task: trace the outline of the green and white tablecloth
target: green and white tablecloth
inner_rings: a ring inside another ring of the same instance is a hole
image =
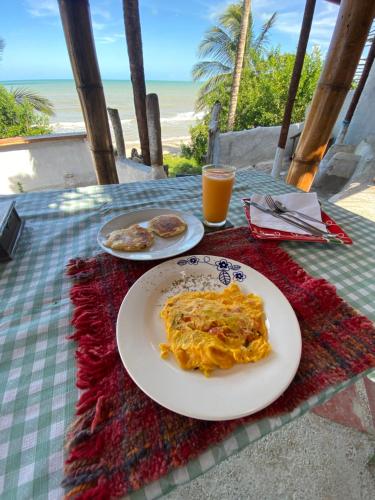
[[[99,186],[48,192],[24,194],[15,197],[17,210],[27,222],[13,262],[0,263],[1,316],[0,327],[0,397],[1,403],[0,426],[0,496],[5,499],[60,498],[64,492],[60,486],[63,469],[63,445],[64,433],[72,418],[77,397],[75,378],[74,343],[65,339],[72,331],[70,323],[72,309],[69,298],[70,281],[64,274],[66,264],[71,257],[87,257],[100,251],[96,241],[98,229],[105,221],[126,211],[148,207],[170,207],[189,211],[200,217],[201,197],[200,176],[111,186]],[[354,245],[344,246],[289,242],[282,245],[310,274],[325,278],[336,285],[339,294],[354,307],[373,320],[375,316],[374,294],[375,290],[375,224],[332,205],[325,205],[326,210],[353,237]],[[241,428],[222,444],[212,448],[187,466],[172,473],[135,494],[137,498],[152,498],[168,491],[175,485],[192,479],[258,438],[279,427],[325,400],[342,387],[337,386],[314,398],[291,414],[281,418],[270,419]],[[290,192],[292,188],[259,172],[247,170],[238,173],[230,210],[230,220],[236,225],[246,225],[241,199],[253,192],[276,194]]]

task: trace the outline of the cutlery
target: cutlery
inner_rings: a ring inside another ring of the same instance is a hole
[[[322,237],[324,239],[328,242],[343,244],[342,240],[337,237],[333,234],[327,233],[306,223],[295,218],[292,219],[286,214],[277,213],[269,208],[264,207],[255,202],[244,200],[244,203],[248,205],[253,206],[258,209],[275,217],[280,219],[308,232],[310,235]]]
[[[274,199],[269,195],[266,195],[265,198],[266,202],[270,208],[275,210],[281,213],[286,213],[295,214],[298,216],[316,223],[324,224],[325,225],[323,221],[312,217],[299,211],[289,209],[279,201]]]

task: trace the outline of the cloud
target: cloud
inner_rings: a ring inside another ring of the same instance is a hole
[[[27,10],[32,17],[41,17],[54,16],[59,15],[59,10],[57,0],[26,0],[26,5]]]
[[[94,30],[101,31],[106,28],[107,25],[103,23],[100,23],[94,20],[92,20],[92,25]]]
[[[99,36],[95,38],[98,43],[101,44],[111,44],[116,42],[121,39],[124,39],[125,35],[120,33],[115,33],[115,34],[104,36]]]
[[[93,5],[91,8],[91,14],[102,18],[106,20],[110,20],[111,19],[111,15],[110,11],[101,6],[97,5]]]
[[[318,43],[322,46],[327,46],[331,38],[336,22],[338,10],[335,5],[325,4],[319,11],[315,11],[310,36],[310,42]],[[281,12],[277,14],[277,20],[273,29],[282,33],[294,36],[297,39],[300,33],[303,15],[303,11],[294,11]],[[271,16],[272,12],[262,12],[260,17],[264,21]]]

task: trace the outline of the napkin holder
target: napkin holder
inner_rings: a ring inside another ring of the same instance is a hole
[[[21,219],[16,210],[14,201],[5,201],[0,203],[0,262],[13,259],[17,244],[19,240],[25,222]]]

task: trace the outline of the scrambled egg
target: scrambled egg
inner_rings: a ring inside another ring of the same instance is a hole
[[[160,344],[161,356],[165,359],[171,351],[182,369],[200,369],[207,377],[214,368],[230,368],[236,363],[246,363],[258,361],[268,355],[271,349],[268,338],[262,299],[258,296],[253,294],[243,294],[237,284],[232,284],[220,292],[209,291],[203,292],[184,292],[168,298],[160,314],[165,323],[168,343]]]

